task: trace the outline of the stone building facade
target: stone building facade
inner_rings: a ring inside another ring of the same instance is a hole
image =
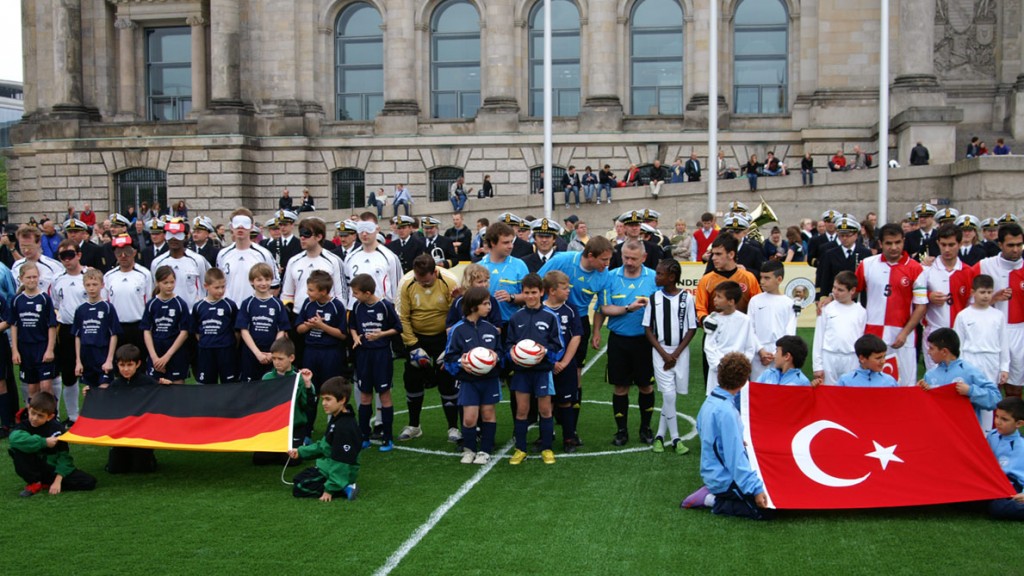
[[[502,196],[525,195],[537,185],[542,143],[537,70],[540,3],[536,0],[22,0],[26,117],[14,132],[15,147],[7,150],[13,219],[37,213],[58,213],[87,201],[101,213],[145,200],[186,201],[191,211],[219,217],[241,203],[266,212],[275,207],[282,188],[310,190],[321,208],[360,206],[367,192],[408,182],[416,200],[443,199],[446,183],[461,173],[474,188],[489,174]],[[554,162],[559,167],[609,164],[620,176],[627,167],[696,153],[707,164],[709,0],[553,0],[556,104]],[[771,150],[794,163],[807,150],[821,167],[837,149],[877,149],[879,6],[866,0],[728,0],[719,3],[719,143],[731,166]],[[891,114],[890,149],[903,164],[916,140],[928,143],[934,164],[954,161],[958,127],[1024,139],[1024,50],[1021,0],[903,0],[892,5],[890,61]]]

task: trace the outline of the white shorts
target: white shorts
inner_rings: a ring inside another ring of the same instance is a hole
[[[901,349],[893,349],[891,345],[902,329],[897,327],[885,326],[883,332],[883,339],[888,346],[887,356],[895,356],[897,361],[899,372],[898,384],[901,386],[914,386],[918,380],[915,341],[915,334],[912,330]]]
[[[654,369],[654,375],[659,391],[665,394],[673,393],[678,394],[687,394],[690,369],[690,352],[688,346],[680,355],[674,367],[669,371],[664,370],[664,362],[656,350],[652,350],[652,361]],[[672,354],[677,348],[669,347],[662,345],[666,352]]]
[[[924,363],[925,371],[929,371],[936,367],[937,363],[932,360],[927,352],[927,344],[928,338],[932,332],[933,332],[938,328],[930,325],[923,328],[922,337],[923,341],[922,354]]]
[[[843,353],[824,351],[822,354],[822,367],[824,384],[829,385],[836,385],[842,375],[852,372],[860,367],[856,354],[852,352],[847,354]]]
[[[751,361],[751,367],[752,365],[750,380],[752,382],[758,382],[762,373],[774,364],[771,362],[766,366],[762,365],[759,353],[756,353]]]
[[[960,358],[966,363],[978,369],[983,374],[993,382],[998,384],[999,368],[999,354],[995,353],[977,353],[963,352]]]
[[[1009,354],[1010,358],[1008,384],[1019,386],[1024,382],[1024,324],[1013,324],[1007,326],[1007,337],[1009,341]]]
[[[710,396],[712,392],[718,386],[718,382],[717,373],[718,375],[717,365],[711,366],[709,368],[708,378],[706,384],[706,395]]]

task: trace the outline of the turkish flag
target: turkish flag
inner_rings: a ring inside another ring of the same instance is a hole
[[[896,355],[891,355],[886,357],[886,359],[882,369],[883,373],[886,373],[890,375],[899,383],[899,363]]]
[[[968,399],[956,393],[954,385],[925,390],[915,387],[889,388],[803,387],[750,383],[749,408],[743,415],[750,434],[747,450],[751,462],[763,479],[771,506],[782,509],[821,509],[891,507],[1008,498],[1016,493],[990,450]]]

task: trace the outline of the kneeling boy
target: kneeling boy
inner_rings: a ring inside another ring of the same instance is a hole
[[[58,440],[65,428],[56,420],[57,400],[50,392],[40,392],[31,398],[27,411],[27,418],[15,426],[10,435],[10,447],[8,451],[14,462],[15,473],[27,483],[20,497],[30,497],[43,490],[55,495],[63,491],[89,491],[96,487],[96,477],[75,468],[67,443]]]
[[[700,471],[704,486],[683,500],[681,507],[686,508],[709,506],[714,514],[729,515],[757,519],[768,519],[767,498],[762,480],[752,469],[743,445],[743,428],[737,408],[739,392],[747,382],[751,372],[751,362],[743,353],[733,352],[725,355],[720,362],[717,375],[718,384],[705,401],[698,414],[696,427],[701,440],[701,454]]]
[[[325,381],[320,390],[321,403],[329,419],[324,436],[316,443],[290,450],[287,454],[293,459],[317,456],[316,465],[301,472],[294,477],[293,496],[310,498],[319,497],[320,501],[329,502],[335,496],[343,495],[347,500],[355,500],[359,490],[355,482],[358,474],[361,443],[360,431],[354,413],[348,403],[352,395],[352,384],[343,377],[335,376]]]
[[[1011,498],[994,500],[990,504],[990,513],[995,518],[1001,519],[1024,520],[1024,442],[1018,429],[1024,425],[1024,401],[1019,397],[1008,397],[998,403],[995,412],[995,428],[987,433],[987,439],[1003,471],[1019,494]]]

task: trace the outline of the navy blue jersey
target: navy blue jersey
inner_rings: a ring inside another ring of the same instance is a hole
[[[334,298],[323,304],[308,299],[303,306],[296,320],[297,325],[303,323],[312,318],[319,315],[327,325],[339,329],[343,334],[347,334],[347,311],[339,299]],[[340,340],[314,327],[305,334],[305,342],[308,347],[321,348],[334,348],[339,345]]]
[[[499,370],[497,366],[488,374],[481,376],[468,373],[461,369],[459,361],[462,355],[477,347],[483,347],[494,351],[498,356],[500,364],[502,355],[499,329],[485,320],[480,320],[475,323],[465,320],[461,320],[452,328],[446,345],[444,357],[444,368],[460,382],[480,382],[498,379]]]
[[[402,325],[393,304],[387,300],[381,299],[373,305],[368,305],[357,301],[352,310],[351,327],[361,337],[361,343],[357,349],[381,349],[390,347],[390,338],[382,338],[372,341],[364,339],[364,335],[386,331],[394,328],[400,335],[403,329]]]
[[[563,344],[567,347],[573,337],[582,336],[582,323],[574,307],[567,302],[565,302],[556,308],[548,307],[559,319]],[[583,346],[583,342],[580,342],[579,346]]]
[[[56,316],[53,303],[50,297],[44,293],[40,293],[34,296],[29,296],[24,293],[20,293],[15,296],[8,314],[7,321],[9,325],[18,327],[18,339],[19,347],[23,345],[40,346],[45,347],[48,343],[48,329],[57,325]]]
[[[545,347],[547,352],[543,360],[534,366],[528,367],[517,366],[515,370],[530,371],[552,371],[554,363],[560,360],[564,354],[564,344],[561,333],[559,317],[550,309],[542,305],[539,309],[523,308],[514,313],[509,321],[505,338],[505,354],[508,358],[512,347],[519,342],[526,339],[530,339]]]
[[[279,299],[275,297],[260,299],[254,296],[250,296],[242,301],[238,308],[235,324],[235,330],[248,330],[251,337],[261,351],[268,351],[280,331],[288,331],[291,327],[287,312]]]
[[[156,297],[147,303],[139,328],[144,331],[150,331],[155,345],[159,348],[168,347],[176,340],[182,331],[188,332],[191,327],[190,313],[187,304],[181,297],[176,296],[167,300]]]
[[[465,317],[462,312],[462,298],[460,295],[453,303],[446,318],[446,328],[451,328]],[[491,307],[490,313],[484,319],[498,328],[502,325],[501,314],[498,302],[493,296],[489,296]]]
[[[112,336],[123,334],[116,310],[109,302],[100,301],[95,303],[85,302],[76,309],[73,321],[72,330],[73,335],[81,339],[81,346],[100,347],[108,347]]]
[[[235,335],[235,326],[238,309],[237,305],[226,297],[215,302],[211,302],[205,299],[199,301],[193,306],[191,331],[198,336],[198,343],[201,348],[222,348],[234,346],[236,342]]]

